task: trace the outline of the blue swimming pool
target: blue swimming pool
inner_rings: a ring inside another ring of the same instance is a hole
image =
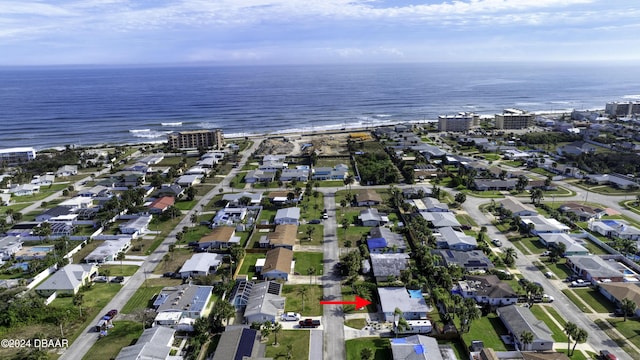
[[[626,275],[634,275],[635,273],[633,271],[626,269],[622,272]]]
[[[411,298],[416,298],[418,299],[423,298],[421,290],[408,290],[409,293]]]
[[[52,251],[54,247],[52,246],[34,246],[30,249],[34,252],[47,252]]]

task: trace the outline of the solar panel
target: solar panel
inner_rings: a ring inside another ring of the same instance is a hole
[[[281,294],[281,290],[282,286],[280,283],[274,282],[269,282],[268,286],[267,293],[279,296]]]
[[[257,332],[251,329],[243,329],[241,337],[237,348],[238,350],[234,359],[235,360],[242,360],[244,356],[250,357],[252,352]]]

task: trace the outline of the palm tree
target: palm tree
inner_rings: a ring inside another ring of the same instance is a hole
[[[316,269],[312,266],[307,269],[307,272],[310,278],[310,286],[312,281],[312,275],[315,274],[316,270]]]
[[[308,295],[309,289],[308,287],[304,286],[298,286],[297,288],[296,286],[296,291],[301,297],[302,308],[301,309],[301,313],[304,312],[304,300],[307,295]]]
[[[564,332],[567,336],[568,347],[567,348],[567,352],[568,354],[570,350],[571,340],[578,328],[576,324],[571,322],[567,322],[564,327],[563,330]]]
[[[363,348],[360,352],[360,356],[361,360],[369,360],[373,359],[374,353],[373,355],[373,351],[369,348]]]
[[[531,190],[530,198],[532,203],[535,204],[539,205],[541,200],[544,198],[544,195],[542,190],[538,188]]]
[[[504,250],[504,256],[503,260],[505,264],[509,267],[513,266],[513,265],[518,257],[518,256],[514,248],[510,247],[509,247]]]
[[[527,331],[523,331],[520,335],[520,342],[521,342],[523,346],[523,350],[527,350],[527,346],[532,343],[534,339],[534,335],[531,332]]]
[[[268,338],[273,328],[273,324],[272,322],[267,320],[262,324],[261,333],[263,337],[264,338]]]
[[[305,232],[307,236],[309,241],[312,241],[312,236],[313,236],[315,232],[315,228],[311,226],[307,225]]]
[[[278,322],[276,322],[275,325],[272,330],[274,335],[274,345],[278,345],[278,339],[277,341],[278,334],[282,329],[282,325]]]
[[[291,344],[287,344],[286,348],[287,348],[286,360],[287,358],[288,360],[293,358],[292,352],[293,348],[293,345]]]
[[[73,305],[78,306],[80,315],[81,318],[82,316],[82,306],[84,299],[84,294],[82,293],[78,293],[74,295],[73,300]]]
[[[396,321],[396,316],[401,317],[402,317],[403,313],[402,310],[397,307],[394,310],[393,315],[394,313],[394,326]],[[395,336],[397,337],[397,330]]]
[[[348,189],[349,199],[351,196],[351,184],[353,184],[355,180],[354,179],[353,175],[347,175],[344,179],[343,181],[345,186],[348,186],[349,190]]]
[[[575,332],[572,336],[575,342],[574,343],[570,356],[572,356],[578,343],[582,343],[586,342],[588,338],[588,334],[587,331],[581,328],[577,328]]]
[[[624,314],[624,321],[626,321],[629,314],[634,314],[637,308],[637,307],[636,303],[632,300],[628,298],[624,298],[621,302],[621,306],[620,307]]]

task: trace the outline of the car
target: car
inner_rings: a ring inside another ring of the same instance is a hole
[[[298,313],[290,312],[286,312],[281,315],[281,320],[284,321],[299,321],[301,317],[302,316]]]
[[[544,273],[545,277],[549,278],[553,278],[553,273],[550,271]]]
[[[321,222],[321,220],[319,219],[313,219],[309,221],[309,224],[320,224]]]
[[[118,313],[118,310],[116,309],[111,309],[111,310],[107,312],[106,316],[109,316],[111,318],[115,317]]]
[[[327,213],[324,213],[322,217],[324,219],[328,219],[329,217]]]
[[[122,283],[124,281],[124,277],[122,276],[118,276],[114,277],[111,281],[113,283]]]
[[[299,321],[299,324],[300,328],[316,328],[320,326],[320,320],[316,320],[308,318],[307,319]]]
[[[570,286],[573,287],[588,287],[592,284],[589,282],[585,281],[581,279],[577,279],[577,280],[571,282]]]
[[[611,353],[607,350],[600,350],[599,354],[599,358],[603,360],[617,360],[617,357]]]
[[[548,251],[544,251],[540,256],[550,256],[551,254],[551,252],[547,250]]]
[[[171,278],[176,274],[173,272],[165,272],[164,274],[163,272],[163,277],[170,278]]]
[[[98,276],[93,279],[93,282],[98,283],[106,283],[107,281],[107,280],[106,276]]]
[[[500,247],[502,246],[502,244],[501,240],[497,239],[492,239],[491,241],[495,246]]]

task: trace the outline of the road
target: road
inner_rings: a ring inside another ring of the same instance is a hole
[[[334,192],[324,192],[324,205],[327,210],[329,218],[324,223],[324,274],[322,279],[324,300],[337,301],[342,299],[341,292],[341,276],[337,271],[335,266],[339,258],[339,246],[337,236],[336,209]],[[324,322],[324,350],[323,354],[325,359],[346,359],[345,341],[344,332],[344,319],[341,305],[325,305],[323,318]]]
[[[150,255],[147,258],[137,272],[126,281],[122,288],[107,305],[107,306],[100,311],[96,317],[75,341],[66,350],[59,359],[63,360],[67,359],[71,360],[82,359],[90,349],[98,338],[98,333],[93,331],[94,325],[101,319],[104,314],[111,309],[121,309],[142,285],[146,278],[147,274],[151,274],[165,254],[168,253],[169,245],[176,242],[176,235],[186,226],[191,226],[190,216],[202,207],[210,202],[215,195],[219,193],[219,189],[229,187],[230,182],[244,165],[248,159],[249,155],[254,152],[260,142],[256,140],[251,148],[244,151],[240,164],[237,168],[232,169],[228,175],[217,185],[200,199],[195,206],[191,209],[168,235],[158,248]]]

